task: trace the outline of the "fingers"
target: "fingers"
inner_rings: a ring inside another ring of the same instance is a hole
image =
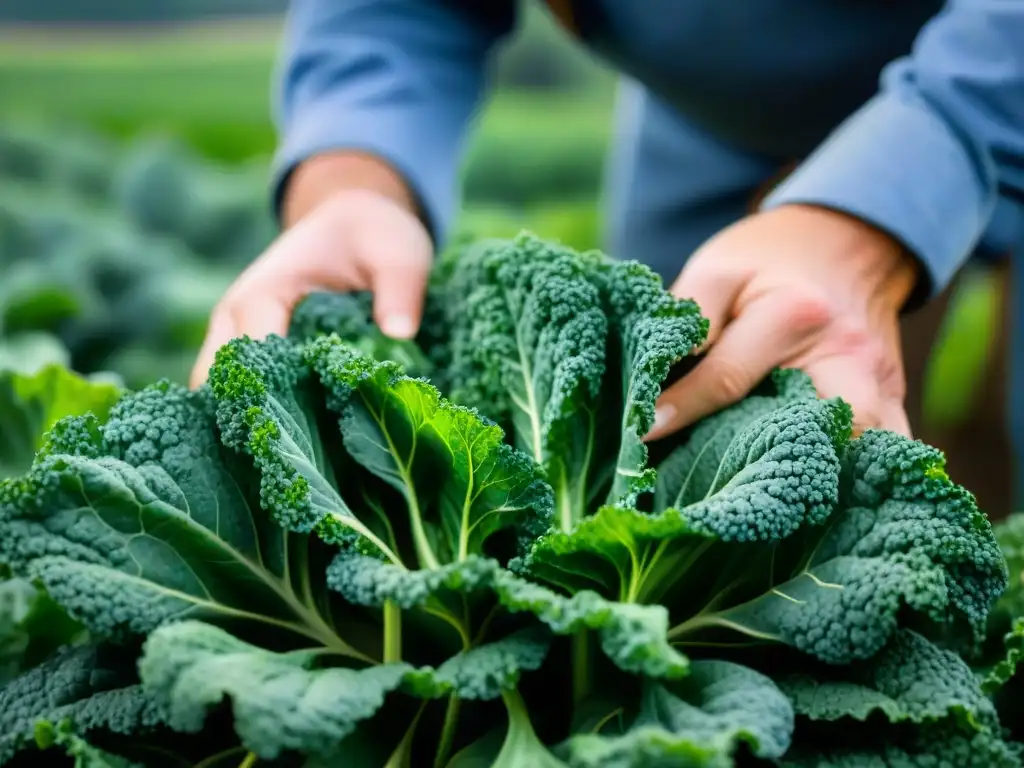
[[[287,334],[291,313],[301,295],[282,294],[260,288],[256,285],[236,288],[237,293],[225,298],[224,304],[213,313],[207,334],[190,377],[191,387],[198,387],[205,381],[218,349],[234,338],[245,336],[255,339],[263,339],[272,334],[283,336]]]
[[[913,438],[913,434],[907,413],[903,405],[898,401],[890,401],[883,407],[881,421],[881,428],[891,430],[909,438]]]
[[[670,289],[672,294],[678,298],[691,299],[697,303],[702,315],[709,320],[709,331],[704,344],[697,350],[697,354],[705,352],[719,337],[729,319],[730,312],[743,283],[734,277],[717,272],[713,274],[704,274],[697,270],[684,269]]]
[[[386,259],[374,260],[372,268],[373,312],[375,324],[387,335],[396,339],[411,339],[416,335],[422,318],[424,298],[430,265],[429,252],[412,256],[403,253],[400,261],[391,261]]]
[[[742,314],[722,330],[707,355],[692,371],[662,394],[657,404],[655,423],[645,440],[654,440],[667,435],[743,398],[783,360],[792,355],[802,330],[794,327],[788,314],[777,299],[767,298],[748,306]]]
[[[228,312],[215,311],[213,315],[205,338],[190,376],[190,387],[196,388],[206,381],[209,370],[213,363],[218,348],[236,335],[235,324]]]
[[[886,429],[911,437],[911,431],[908,418],[900,398],[894,397],[883,392],[876,371],[869,366],[864,365],[863,360],[849,356],[835,356],[816,362],[807,368],[807,372],[814,382],[818,394],[824,398],[839,397],[849,404],[853,412],[854,433],[859,434],[868,429]]]
[[[237,280],[212,315],[210,326],[190,379],[194,388],[205,381],[218,349],[232,339],[245,336],[260,340],[271,334],[286,336],[293,308],[308,294],[315,291],[372,291],[374,320],[388,336],[407,339],[415,335],[421,321],[425,288],[432,260],[432,242],[418,219],[387,200],[361,197],[341,205],[327,205],[290,228]]]
[[[291,311],[304,294],[312,276],[319,270],[318,265],[329,263],[333,245],[313,219],[297,224],[272,243],[268,249],[245,270],[214,310],[208,330],[190,378],[190,385],[197,388],[205,381],[218,349],[232,339],[247,335],[253,338],[264,338],[272,333],[286,335]]]

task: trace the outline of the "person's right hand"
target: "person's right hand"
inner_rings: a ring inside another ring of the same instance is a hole
[[[309,210],[240,275],[213,311],[206,337],[191,376],[193,388],[205,381],[217,350],[233,338],[247,335],[258,340],[270,334],[286,335],[293,308],[310,292],[323,291],[351,292],[369,289],[373,295],[373,318],[384,333],[395,338],[411,338],[420,324],[426,283],[432,261],[432,240],[423,224],[406,204],[385,193],[359,188],[333,191]]]

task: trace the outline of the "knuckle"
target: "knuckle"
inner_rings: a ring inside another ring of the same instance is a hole
[[[843,353],[865,353],[874,358],[880,355],[881,349],[875,337],[864,323],[846,317],[838,318],[833,322],[830,330],[833,342]]]
[[[855,408],[854,411],[853,426],[855,434],[860,434],[867,430],[881,429],[883,423],[877,412],[861,410],[859,413]]]
[[[782,299],[782,312],[787,325],[796,332],[807,333],[823,329],[836,321],[834,305],[824,293],[809,287],[804,287],[787,293]]]
[[[859,397],[845,398],[851,409],[854,431],[860,433],[867,429],[874,429],[881,428],[884,422],[882,404],[877,397],[862,392]]]
[[[211,328],[234,320],[239,304],[238,300],[234,294],[229,293],[225,295],[212,311],[210,317],[210,326]]]
[[[711,390],[718,404],[723,405],[737,401],[746,395],[752,384],[750,373],[743,364],[726,358],[714,358],[710,357],[705,360],[708,378],[713,384]]]

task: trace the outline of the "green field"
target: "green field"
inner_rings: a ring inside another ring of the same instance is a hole
[[[176,134],[207,155],[230,161],[270,154],[276,142],[271,115],[274,70],[280,33],[277,23],[248,24],[227,26],[209,25],[153,32],[46,32],[0,30],[0,83],[5,117],[82,122],[119,136],[155,131]],[[499,93],[491,97],[481,115],[481,136],[522,136],[524,148],[541,136],[604,142],[610,117],[610,89],[602,87],[572,94],[568,110],[565,93]]]
[[[0,93],[4,94],[6,116],[79,121],[123,136],[145,131],[172,131],[206,152],[231,160],[269,153],[273,149],[274,136],[269,109],[276,32],[265,28],[258,35],[254,29],[226,39],[213,39],[210,31],[183,30],[157,35],[118,37],[109,33],[84,36],[59,35],[43,40],[32,33],[0,35]]]

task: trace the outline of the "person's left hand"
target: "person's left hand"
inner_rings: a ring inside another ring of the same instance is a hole
[[[774,367],[799,368],[808,373],[821,397],[841,396],[853,408],[855,432],[874,427],[911,435],[904,407],[905,381],[899,334],[899,312],[917,281],[918,263],[895,239],[864,222],[836,211],[805,205],[788,205],[747,217],[717,234],[694,253],[672,287],[674,296],[694,299],[711,322],[705,356],[694,369],[662,394],[657,404],[656,421],[646,440],[659,439],[745,397]]]

